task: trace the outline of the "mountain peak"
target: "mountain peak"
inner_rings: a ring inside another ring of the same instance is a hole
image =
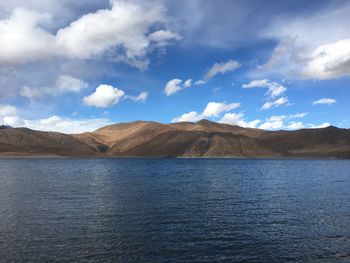
[[[13,128],[11,126],[7,125],[0,125],[0,129],[8,129]]]
[[[329,129],[334,129],[338,130],[341,129],[335,126],[331,125],[327,127],[324,128]]]
[[[197,124],[215,124],[217,123],[206,119],[202,119],[198,121]]]

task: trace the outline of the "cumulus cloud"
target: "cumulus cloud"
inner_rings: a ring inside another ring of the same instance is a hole
[[[350,38],[337,41],[337,42],[319,46],[312,54],[305,67],[302,72],[302,77],[306,78],[319,79],[331,79],[343,76],[350,76]]]
[[[195,111],[191,111],[173,119],[172,118],[172,122],[189,121],[194,122],[204,118],[215,118],[219,117],[219,115],[223,113],[237,108],[240,107],[240,103],[229,103],[229,104],[222,102],[209,102],[204,109],[203,112],[199,113]]]
[[[183,82],[181,79],[176,79],[169,80],[166,85],[164,89],[165,94],[168,96],[172,95],[176,93],[185,88],[188,88],[192,86],[192,79],[189,79]]]
[[[321,128],[325,128],[330,126],[332,125],[328,122],[324,122],[324,123],[318,125],[310,124],[308,125],[310,129],[311,128],[316,129]]]
[[[176,40],[180,40],[181,38],[181,36],[176,33],[166,30],[160,30],[150,34],[148,37],[149,40],[155,42],[158,48],[159,47],[164,47],[170,44],[170,42]]]
[[[218,117],[221,113],[229,111],[237,108],[240,107],[240,103],[230,103],[230,104],[215,102],[209,102],[204,110],[202,114],[205,117]]]
[[[184,82],[184,87],[191,87],[192,85],[192,79],[189,79]]]
[[[213,64],[204,76],[203,78],[205,82],[209,80],[218,74],[223,74],[227,72],[233,71],[242,66],[241,65],[238,61],[236,61],[231,59],[230,61],[218,63]]]
[[[173,80],[168,81],[164,89],[164,93],[165,92],[167,96],[169,96],[176,93],[182,89],[182,86],[180,85],[182,82],[182,80],[180,79],[171,79]]]
[[[271,81],[267,79],[263,79],[259,80],[253,80],[246,84],[241,85],[244,89],[259,88],[264,88],[268,89],[266,95],[269,101],[265,102],[261,108],[261,109],[266,110],[286,104],[289,102],[288,97],[281,97],[277,99],[273,100],[271,100],[282,95],[287,91],[286,87],[276,82]]]
[[[267,37],[277,40],[278,44],[272,53],[270,58],[260,69],[265,70],[270,73],[280,73],[292,77],[307,79],[332,79],[344,76],[350,76],[350,41],[348,29],[345,25],[350,24],[350,16],[349,18],[350,6],[347,2],[341,4],[326,8],[319,12],[315,12],[307,16],[298,16],[292,17],[287,20],[282,18],[275,21],[270,27],[266,27],[266,31],[262,33]]]
[[[78,79],[68,75],[60,75],[57,80],[56,82],[56,86],[59,91],[64,92],[75,92],[77,93],[84,89],[88,87],[88,84],[82,80],[80,79]]]
[[[164,8],[156,3],[150,7],[126,1],[111,1],[111,9],[103,9],[84,15],[72,22],[66,27],[58,29],[56,35],[44,29],[41,25],[51,19],[48,14],[17,8],[7,20],[0,20],[0,40],[2,47],[0,51],[0,63],[24,63],[52,57],[58,57],[78,59],[94,59],[107,53],[115,61],[121,61],[142,69],[146,68],[148,63],[147,54],[157,47],[164,47],[173,41],[181,39],[179,35],[166,29],[152,30],[156,26],[165,26],[166,20]]]
[[[56,37],[58,46],[64,47],[62,48],[69,56],[84,59],[89,59],[104,53],[106,51],[118,47],[125,49],[123,53],[118,56],[118,60],[128,60],[132,62],[142,60],[150,47],[150,41],[157,42],[157,39],[153,36],[152,40],[149,39],[148,33],[151,27],[156,24],[165,21],[163,10],[160,6],[155,6],[150,9],[144,9],[140,6],[130,2],[118,1],[112,1],[112,8],[85,15],[73,22],[67,27],[59,30]],[[164,41],[164,36],[161,40]],[[169,33],[167,39],[169,40]]]
[[[282,129],[284,127],[284,123],[283,123],[285,116],[272,116],[269,118],[263,123],[258,127],[261,129],[269,130]]]
[[[301,122],[291,121],[293,122],[289,122],[288,126],[287,124],[287,129],[294,130],[300,129],[304,128],[304,124]]]
[[[330,125],[328,122],[326,122],[320,125],[308,124],[304,124],[303,122],[299,121],[291,120],[293,119],[302,118],[306,116],[306,113],[296,113],[298,114],[286,115],[278,115],[272,116],[266,119],[259,127],[260,129],[271,130],[296,130],[306,128],[322,128],[326,127]]]
[[[8,125],[12,127],[18,127],[26,125],[24,124],[26,123],[22,120],[23,119],[17,116],[6,116],[4,117],[3,118],[3,123],[6,125]]]
[[[109,85],[101,84],[103,85],[99,85],[93,93],[83,98],[83,101],[85,105],[98,107],[102,108],[109,107],[119,102],[125,95],[124,91]]]
[[[317,100],[313,102],[313,105],[317,105],[322,104],[331,105],[337,102],[335,99],[329,98],[324,98]]]
[[[286,92],[287,90],[288,89],[284,86],[276,82],[271,81],[267,79],[263,79],[261,80],[253,80],[246,84],[243,84],[242,87],[246,89],[251,88],[268,88],[267,95],[273,98],[279,96],[280,96]]]
[[[139,95],[135,96],[125,96],[125,98],[128,98],[132,100],[133,101],[138,102],[142,102],[146,101],[146,100],[148,97],[149,93],[147,92],[141,92]]]
[[[44,14],[19,8],[16,8],[8,19],[4,20],[0,20],[0,41],[1,45],[0,56],[0,63],[24,63],[36,59],[42,59],[54,54],[55,44],[55,38],[50,33],[39,27],[39,24],[47,22],[50,18],[49,14]]]
[[[311,124],[305,125],[300,121],[296,121],[293,119],[299,119],[305,117],[307,113],[299,113],[288,115],[275,115],[268,118],[264,121],[257,119],[249,121],[246,120],[244,113],[234,113],[230,112],[225,114],[217,121],[220,123],[235,125],[242,127],[251,128],[258,128],[268,130],[280,130],[278,129],[293,130],[307,128],[322,127],[319,125],[315,125]],[[203,113],[199,113],[195,111],[191,111],[173,119],[172,118],[172,122],[195,122],[205,117]],[[212,117],[215,117],[213,114]],[[217,117],[220,115],[215,116]]]
[[[248,122],[244,120],[244,114],[242,113],[227,113],[217,122],[233,125],[237,125],[242,127],[251,128],[256,128],[257,126],[261,121],[258,119]],[[172,122],[195,122],[200,120],[204,118],[203,114],[199,113],[198,114],[196,111],[192,111],[184,114],[179,117],[172,119]]]
[[[24,86],[20,89],[19,94],[24,97],[30,98],[31,99],[49,96],[55,96],[70,92],[77,93],[84,89],[88,87],[88,84],[82,80],[68,75],[60,75],[57,79],[55,84],[53,86],[41,87],[34,87]]]
[[[251,128],[256,128],[257,126],[257,125],[262,121],[258,119],[248,122],[244,120],[244,114],[242,113],[227,113],[218,121],[221,123],[229,124],[233,125],[237,125],[242,127]]]
[[[149,92],[144,91],[137,95],[136,96],[128,95],[122,90],[118,88],[112,86],[110,85],[102,84],[97,87],[93,93],[83,98],[83,103],[88,106],[94,106],[100,108],[106,108],[118,103],[123,100],[131,100],[135,102],[144,102],[148,99]]]
[[[274,107],[278,107],[282,105],[287,104],[289,102],[288,97],[282,97],[280,98],[270,102],[265,102],[261,108],[261,109],[266,110],[270,109]]]
[[[272,116],[259,126],[260,129],[271,130],[276,130],[280,129],[293,130],[301,129],[305,127],[303,123],[299,121],[289,121],[289,122],[285,124],[284,121],[290,118],[293,118],[293,115],[287,116],[283,115],[279,115],[277,116]]]
[[[186,113],[180,116],[173,119],[172,120],[171,122],[195,122],[201,120],[203,116],[195,111],[190,111],[192,112]]]
[[[15,127],[26,127],[32,129],[44,131],[53,131],[67,133],[75,133],[90,132],[102,127],[103,126],[111,124],[111,122],[107,119],[98,118],[92,119],[76,119],[66,118],[55,115],[45,119],[33,119],[29,120],[27,119],[23,119],[17,116],[7,116],[3,118],[4,124],[9,125]]]

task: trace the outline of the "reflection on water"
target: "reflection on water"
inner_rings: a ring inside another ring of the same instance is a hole
[[[1,159],[0,167],[0,261],[31,261],[35,262],[62,261],[199,261],[272,262],[298,261],[311,262],[350,262],[350,161],[322,160],[281,160],[187,159]]]

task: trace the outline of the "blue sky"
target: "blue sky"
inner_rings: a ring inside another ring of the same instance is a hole
[[[184,1],[162,0],[141,1],[101,0],[61,0],[14,0],[0,2],[0,123],[12,126],[72,133],[94,130],[107,124],[140,120],[151,120],[165,123],[205,119],[248,127],[274,130],[324,127],[330,125],[346,128],[350,128],[350,27],[350,1],[215,1],[193,0]]]

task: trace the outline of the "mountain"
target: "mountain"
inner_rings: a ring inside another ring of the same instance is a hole
[[[103,127],[93,132],[72,135],[53,132],[36,131],[25,128],[10,128],[0,129],[0,156],[28,156],[32,155],[39,156],[86,156],[109,157],[269,157],[346,158],[350,158],[350,130],[333,127],[314,129],[304,129],[293,131],[267,131],[258,129],[244,128],[238,126],[218,123],[204,120],[195,123],[187,122],[168,124],[140,121],[129,123],[119,123]]]
[[[0,129],[7,129],[11,128],[11,126],[5,125],[0,125]]]
[[[3,156],[72,156],[97,156],[102,154],[99,151],[91,147],[90,145],[83,141],[78,139],[71,135],[61,134],[63,133],[35,131],[25,128],[7,128],[5,129],[0,129],[0,155]]]

